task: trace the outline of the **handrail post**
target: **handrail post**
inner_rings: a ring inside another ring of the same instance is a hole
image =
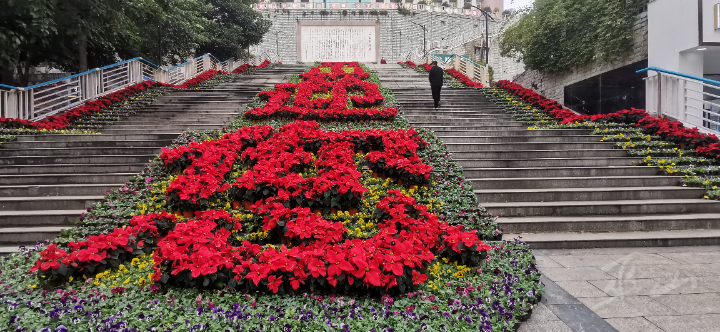
[[[657,104],[658,110],[657,108],[658,117],[663,117],[662,106],[662,74],[659,72],[657,72],[657,83],[658,87]]]

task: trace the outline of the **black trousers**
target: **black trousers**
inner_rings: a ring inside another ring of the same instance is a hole
[[[431,86],[432,94],[435,108],[439,107],[440,97],[442,87],[441,85],[437,86]]]

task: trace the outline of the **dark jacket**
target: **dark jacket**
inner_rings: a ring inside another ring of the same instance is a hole
[[[443,79],[444,71],[438,66],[434,66],[429,72],[429,81],[431,86],[442,86],[443,84]]]

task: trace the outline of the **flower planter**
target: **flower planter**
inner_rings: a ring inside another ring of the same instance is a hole
[[[183,212],[178,210],[179,211],[175,211],[174,214],[179,217],[182,217],[183,216]]]
[[[379,178],[379,174],[378,173],[374,173],[373,171],[372,176],[372,177],[376,179]]]
[[[246,210],[250,210],[252,205],[252,202],[250,201],[244,201],[244,209]]]
[[[314,209],[313,212],[314,213],[318,215],[321,215],[322,214],[322,210],[320,209]]]
[[[358,210],[359,209],[353,208],[355,209],[349,209],[348,212],[350,216],[353,216],[357,214]]]
[[[334,215],[337,214],[338,210],[337,208],[331,208],[330,211],[330,213]]]
[[[194,216],[194,212],[192,211],[183,211],[182,213],[185,218],[193,218]]]
[[[239,210],[242,205],[242,202],[238,201],[233,201],[232,204],[232,209],[235,210]]]
[[[418,185],[414,185],[410,186],[410,189],[417,190],[418,190],[419,186],[418,188]]]
[[[399,185],[402,185],[403,184],[403,180],[401,179],[397,181],[398,186]]]

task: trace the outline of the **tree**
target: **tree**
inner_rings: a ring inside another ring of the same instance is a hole
[[[510,56],[523,61],[529,69],[554,72],[563,70],[595,60],[612,61],[622,57],[632,50],[633,29],[636,14],[644,9],[648,0],[601,0],[587,1],[565,0],[536,0],[534,8],[503,32],[500,43],[501,56]]]
[[[56,27],[53,19],[54,3],[43,0],[5,0],[0,15],[0,83],[7,84],[16,84],[13,79],[13,71],[17,70],[20,77],[20,85],[26,85],[30,67],[43,61],[36,54],[48,49],[56,32]]]
[[[245,50],[248,46],[260,43],[263,37],[269,30],[271,22],[263,18],[261,13],[254,10],[249,6],[252,2],[247,0],[210,0],[210,9],[204,13],[203,17],[207,20],[205,40],[196,51],[196,55],[210,53],[222,60],[243,55]]]

